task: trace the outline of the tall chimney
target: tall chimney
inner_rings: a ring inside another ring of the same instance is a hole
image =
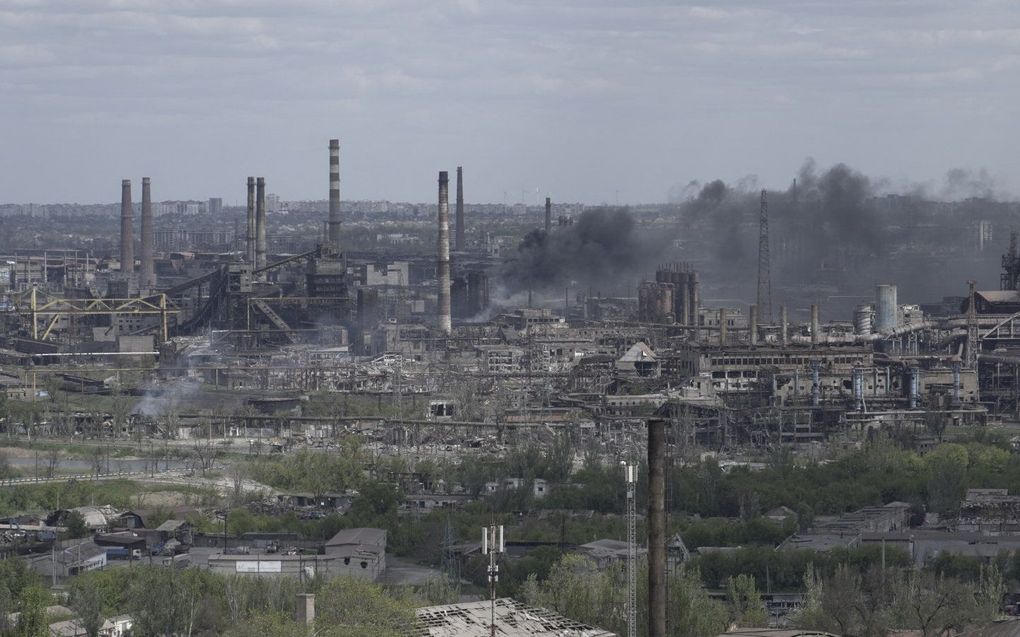
[[[758,308],[757,304],[751,304],[749,310],[749,344],[755,347],[758,343]]]
[[[546,196],[545,203],[545,231],[547,234],[551,233],[552,226],[551,203],[551,198]]]
[[[700,321],[700,305],[701,301],[699,275],[696,270],[691,270],[689,276],[689,291],[690,295],[689,308],[690,316],[689,314],[690,324],[697,326]]]
[[[122,182],[121,223],[120,252],[120,272],[130,274],[134,271],[133,232],[133,211],[131,189],[131,180],[125,178]]]
[[[329,144],[329,210],[328,233],[328,242],[330,249],[336,254],[340,254],[341,232],[340,188],[339,153],[339,139],[330,139]]]
[[[155,286],[153,251],[153,224],[150,185],[150,178],[145,176],[142,180],[141,238],[139,290],[145,293],[151,292]]]
[[[256,255],[255,264],[257,270],[266,266],[266,253],[267,249],[266,228],[266,214],[265,181],[265,177],[258,177],[256,184],[257,193],[256,198]]]
[[[665,490],[666,450],[665,420],[656,418],[648,421],[648,445],[647,449],[649,473],[648,480],[648,524],[647,528],[648,550],[648,637],[666,637],[666,539]]]
[[[684,325],[689,325],[693,323],[691,319],[692,310],[691,305],[691,295],[690,291],[691,283],[691,278],[690,273],[681,269],[681,271],[671,273],[671,277],[675,282],[675,288],[679,303],[674,304],[679,306],[679,313],[678,322]]]
[[[457,167],[457,180],[455,228],[455,250],[462,251],[466,249],[464,207],[463,176],[463,172],[462,167]]]
[[[253,266],[255,262],[256,224],[255,204],[256,200],[256,183],[254,177],[247,177],[247,222],[246,245],[245,260]]]
[[[816,304],[811,304],[811,323],[810,327],[811,331],[811,345],[817,345],[820,341],[820,333],[819,306]]]
[[[719,344],[722,348],[726,346],[727,336],[727,321],[725,308],[720,308],[718,311],[719,335]]]
[[[781,327],[781,343],[784,347],[788,345],[788,320],[787,309],[785,305],[780,305]]]
[[[451,299],[451,285],[449,239],[448,171],[439,171],[438,216],[439,225],[438,238],[438,267],[439,289],[438,295],[439,329],[444,334],[449,336],[452,332]]]

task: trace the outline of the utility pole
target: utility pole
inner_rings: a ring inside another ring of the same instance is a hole
[[[636,478],[637,466],[621,461],[625,473],[626,489],[627,546],[627,630],[628,637],[637,637],[637,632],[636,553]]]
[[[496,637],[495,613],[496,588],[498,581],[498,573],[497,554],[505,552],[503,532],[503,526],[493,523],[487,527],[483,527],[482,553],[489,556],[488,579],[490,590],[490,637]]]

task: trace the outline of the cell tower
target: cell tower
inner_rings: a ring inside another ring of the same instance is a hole
[[[637,469],[636,465],[621,462],[625,471],[626,489],[627,547],[627,623],[628,637],[637,637],[637,592],[636,572],[637,568],[636,555],[636,483]]]
[[[495,622],[496,593],[499,577],[499,567],[497,563],[497,555],[505,552],[505,546],[503,532],[503,526],[493,523],[487,527],[483,527],[482,536],[482,554],[488,556],[489,562],[487,570],[490,593],[490,637],[496,637],[497,632]]]
[[[772,324],[771,278],[770,273],[770,257],[768,227],[767,190],[761,190],[760,211],[759,248],[757,294],[756,301],[760,319],[764,324]]]

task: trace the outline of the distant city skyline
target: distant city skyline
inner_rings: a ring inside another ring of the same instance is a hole
[[[246,176],[264,175],[270,189],[286,201],[326,199],[328,138],[341,138],[341,193],[344,200],[432,201],[438,171],[464,166],[467,201],[518,203],[522,191],[561,201],[595,204],[663,202],[689,182],[719,179],[784,189],[809,155],[822,167],[843,161],[897,192],[924,186],[939,194],[949,169],[987,170],[982,182],[1001,196],[1020,191],[1014,143],[1020,88],[1014,80],[1020,63],[1020,12],[1008,1],[813,2],[729,0],[704,4],[659,2],[458,0],[423,3],[395,0],[270,0],[161,3],[144,0],[0,0],[0,199],[14,203],[114,202],[122,178],[152,177],[154,199],[243,201]]]

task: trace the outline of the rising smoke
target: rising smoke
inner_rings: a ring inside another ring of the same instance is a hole
[[[538,292],[555,290],[560,292],[565,285],[577,285],[605,291],[622,282],[632,282],[653,270],[662,249],[669,242],[664,238],[656,239],[641,231],[634,216],[623,208],[599,208],[585,211],[572,224],[555,228],[548,235],[542,230],[535,230],[526,235],[518,247],[517,254],[503,267],[499,279],[509,295],[529,290]]]
[[[806,161],[788,188],[768,191],[768,201],[773,289],[787,292],[787,301],[802,301],[805,289],[823,304],[840,297],[857,304],[870,295],[876,283],[898,283],[901,287],[901,298],[925,302],[961,292],[966,278],[990,279],[994,286],[995,254],[977,254],[977,221],[990,221],[1005,240],[1015,206],[996,202],[996,183],[985,171],[973,172],[959,169],[948,172],[942,183],[893,188],[888,180],[870,177],[842,163],[822,170],[813,160]],[[708,286],[727,298],[753,300],[757,272],[760,193],[750,178],[731,186],[720,180],[688,183],[671,191],[680,227],[678,235],[687,239],[682,259],[695,262]]]

